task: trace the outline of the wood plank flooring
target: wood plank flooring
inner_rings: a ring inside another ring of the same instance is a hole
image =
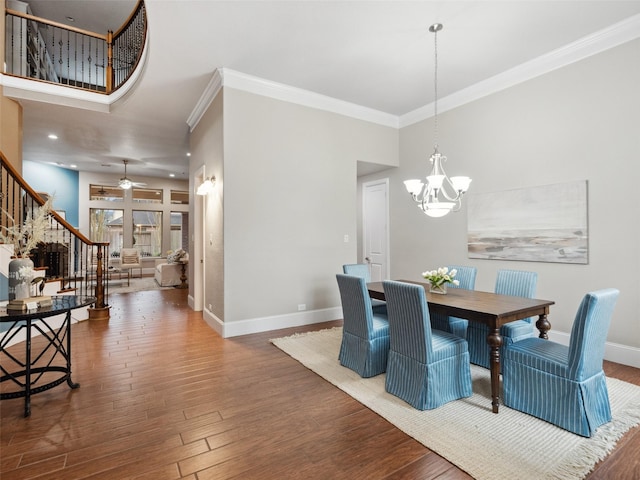
[[[470,479],[468,475],[400,431],[392,425],[310,371],[269,343],[270,338],[337,325],[339,321],[223,340],[206,325],[199,312],[188,310],[186,291],[179,289],[111,295],[111,319],[107,322],[86,321],[72,326],[73,379],[82,385],[73,391],[64,384],[32,397],[32,417],[23,419],[23,399],[1,401],[0,470],[1,479],[152,479],[156,480],[299,479],[399,480],[404,479]],[[640,479],[640,428],[635,427],[619,443],[618,447],[590,473],[589,479]],[[607,362],[606,373],[613,377],[640,384],[640,370]]]

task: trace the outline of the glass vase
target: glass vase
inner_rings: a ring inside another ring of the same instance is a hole
[[[444,283],[439,285],[430,284],[429,292],[433,293],[438,294],[443,294],[441,295],[447,294],[447,285],[448,284]]]

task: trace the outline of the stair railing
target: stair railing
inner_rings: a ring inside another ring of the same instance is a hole
[[[97,318],[109,318],[108,292],[109,288],[109,271],[104,267],[105,259],[109,259],[109,243],[94,242],[87,238],[52,209],[49,215],[48,224],[45,230],[44,239],[30,253],[35,269],[41,271],[38,276],[44,276],[46,284],[58,282],[56,293],[60,295],[69,294],[89,296],[97,298],[93,308],[89,309],[89,316]],[[0,225],[7,227],[23,224],[28,215],[34,215],[37,209],[45,204],[46,200],[31,188],[0,151],[1,166],[0,173]]]
[[[140,0],[127,20],[115,34],[110,31],[105,34],[96,33],[73,27],[15,10],[5,9],[5,56],[6,74],[26,78],[69,86],[100,93],[110,94],[125,83],[132,74],[141,58],[146,39],[147,25],[146,12],[144,2]]]

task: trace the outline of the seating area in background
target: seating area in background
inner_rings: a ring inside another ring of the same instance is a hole
[[[142,277],[142,263],[140,258],[140,254],[138,250],[134,248],[122,248],[120,252],[120,270],[127,271],[130,278],[134,269],[140,269],[140,277]]]
[[[387,280],[367,286],[370,281],[368,264],[348,264],[343,266],[344,274],[336,274],[342,305],[344,322],[339,362],[365,378],[386,372],[385,390],[421,410],[432,409],[472,394],[470,363],[489,368],[488,325],[477,320],[475,309],[470,310],[470,320],[450,316],[449,302],[427,301],[424,283]],[[569,347],[545,339],[547,331],[540,327],[540,339],[536,334],[535,318],[517,320],[509,313],[508,323],[492,323],[503,337],[499,358],[503,359],[502,365],[492,356],[492,375],[498,380],[501,371],[503,379],[503,401],[506,406],[540,418],[576,434],[590,437],[599,426],[612,420],[605,375],[602,368],[605,343],[613,310],[619,293],[617,289],[605,289],[586,294],[578,309],[571,333]],[[503,269],[496,272],[495,293],[503,296],[510,308],[513,303],[508,296],[534,299],[538,277],[536,272]],[[449,284],[455,289],[475,290],[476,267],[448,266],[449,270],[455,270],[459,285]],[[373,305],[370,294],[386,300],[379,302],[378,311]],[[520,311],[521,317],[534,312],[528,308]],[[548,324],[541,312],[539,325]],[[438,311],[430,313],[429,304]],[[468,311],[463,309],[454,309],[455,313]]]
[[[170,256],[166,259],[156,259],[155,264],[154,277],[159,286],[165,287],[166,286],[177,286],[182,284],[181,277],[184,265],[183,262],[188,262],[188,254],[185,253],[179,257],[174,256]]]
[[[533,415],[579,435],[590,437],[599,426],[612,420],[605,375],[602,367],[606,340],[611,318],[619,293],[617,289],[605,289],[586,294],[579,306],[573,325],[568,346],[535,337],[509,343],[505,351],[503,367],[504,403],[511,408]]]

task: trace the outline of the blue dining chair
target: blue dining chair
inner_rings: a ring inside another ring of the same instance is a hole
[[[497,272],[495,287],[495,293],[500,294],[530,298],[534,298],[537,285],[537,272],[502,269]],[[489,329],[486,325],[476,322],[469,322],[467,330],[467,339],[469,346],[470,362],[489,369],[489,356],[490,348],[487,343]],[[536,336],[535,319],[531,317],[504,324],[499,331],[503,338],[503,343],[500,350],[500,356],[502,357],[507,344],[530,337]]]
[[[364,278],[366,283],[370,283],[371,279],[370,268],[368,264],[343,264],[343,274],[358,276]],[[374,313],[387,314],[386,307],[386,302],[381,300],[373,299],[371,301]]]
[[[587,293],[581,302],[575,317],[568,346],[534,337],[508,344],[505,352],[503,364],[503,393],[505,405],[547,421],[581,436],[591,437],[598,427],[611,420],[611,414],[606,379],[602,366],[607,335],[612,315],[619,293],[617,289],[612,288]]]
[[[468,320],[455,317],[451,317],[440,313],[435,312],[431,314],[431,324],[432,328],[452,333],[462,338],[466,339],[467,336]],[[477,273],[477,267],[449,265],[448,267],[449,271],[456,269],[456,274],[454,278],[459,281],[459,285],[449,283],[447,288],[459,288],[469,290],[474,290]]]
[[[434,409],[448,402],[472,395],[472,387],[468,350],[466,340],[450,333],[431,329],[430,318],[423,286],[395,281],[384,281],[383,285],[389,314],[390,347],[385,384],[386,391],[402,399],[419,410]]]
[[[385,372],[389,348],[389,328],[387,316],[379,313],[374,313],[364,278],[352,275],[336,274],[340,294],[343,313],[343,332],[339,356],[340,364],[353,370],[363,377],[371,377]]]

